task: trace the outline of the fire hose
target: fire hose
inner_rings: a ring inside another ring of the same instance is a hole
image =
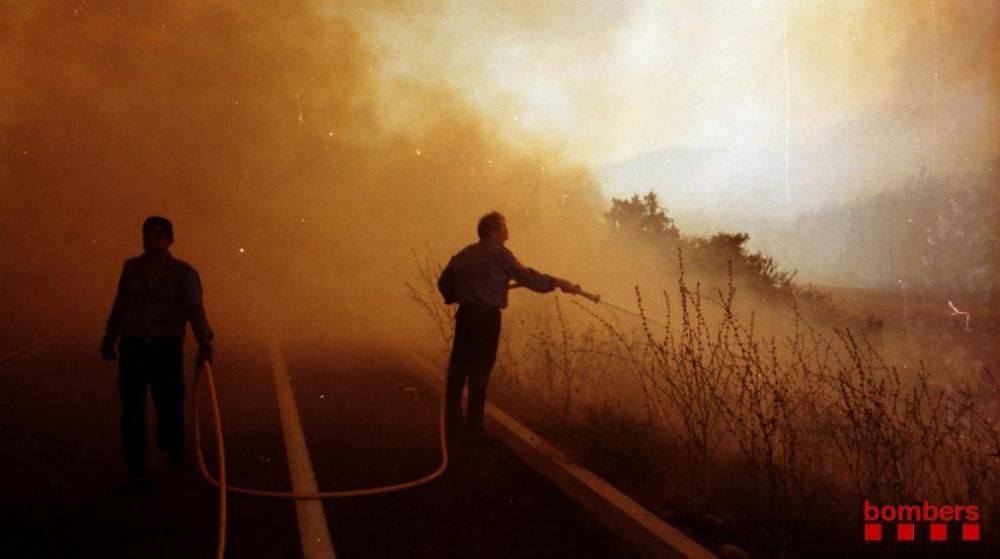
[[[234,493],[269,498],[292,499],[322,499],[367,496],[395,492],[419,486],[428,483],[441,476],[447,468],[449,459],[447,445],[445,421],[445,398],[440,399],[438,428],[441,462],[440,466],[432,472],[415,480],[383,486],[360,489],[307,493],[255,489],[229,485],[226,474],[225,453],[220,409],[211,363],[205,362],[196,369],[193,389],[194,411],[194,440],[197,464],[200,474],[206,481],[219,488],[219,517],[217,551],[216,558],[223,559],[225,551],[227,516],[227,493]],[[201,426],[198,399],[202,376],[208,389],[213,418],[218,466],[218,479],[214,478],[206,466],[201,441]],[[575,290],[568,293],[582,296],[595,303],[602,303],[618,310],[639,316],[634,312],[601,300],[600,295],[588,293],[575,285]],[[511,288],[522,287],[515,284]]]
[[[441,476],[448,466],[448,455],[444,416],[444,398],[441,399],[439,418],[439,442],[442,460],[440,466],[429,474],[415,480],[384,486],[360,489],[324,492],[304,493],[256,489],[229,485],[226,478],[223,438],[218,400],[211,365],[207,363],[196,369],[194,392],[195,407],[194,416],[194,434],[197,464],[201,475],[207,482],[219,488],[220,509],[219,522],[219,533],[216,558],[220,559],[224,556],[226,533],[226,496],[228,492],[260,497],[288,499],[321,499],[354,497],[376,495],[404,490],[428,483]],[[202,449],[199,406],[197,405],[201,376],[205,378],[210,397],[214,421],[219,473],[218,479],[213,477],[206,466]]]

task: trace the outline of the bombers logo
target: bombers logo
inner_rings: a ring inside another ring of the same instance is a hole
[[[949,537],[960,536],[961,541],[980,541],[980,511],[977,505],[947,505],[937,506],[925,501],[921,504],[903,505],[888,505],[878,506],[865,500],[863,504],[864,526],[864,540],[874,542],[883,541],[883,524],[894,523],[897,541],[914,541],[919,538],[931,541],[947,541]],[[955,528],[955,533],[950,535],[950,528]],[[918,525],[921,529],[918,537]]]

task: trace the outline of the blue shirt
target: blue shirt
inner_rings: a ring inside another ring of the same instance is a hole
[[[450,259],[438,282],[438,286],[447,303],[474,304],[506,308],[508,304],[508,284],[512,280],[536,292],[545,293],[553,291],[556,285],[553,277],[524,266],[518,261],[510,250],[495,242],[485,239],[466,247]]]

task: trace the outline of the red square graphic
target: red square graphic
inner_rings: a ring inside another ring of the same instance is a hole
[[[962,541],[980,541],[980,524],[962,524]]]
[[[948,537],[947,530],[947,525],[938,523],[936,524],[930,524],[930,541],[946,541]]]
[[[882,541],[882,524],[864,524],[864,541]]]
[[[897,524],[897,541],[914,541],[915,537],[915,528],[914,524]]]

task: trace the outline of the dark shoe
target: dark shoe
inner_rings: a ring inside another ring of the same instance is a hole
[[[183,453],[184,452],[168,452],[166,458],[167,464],[174,467],[180,467],[186,464],[185,463]]]
[[[122,495],[132,495],[141,493],[147,490],[149,486],[148,481],[145,475],[131,474],[126,477],[126,479],[117,485],[115,489],[115,492]]]

